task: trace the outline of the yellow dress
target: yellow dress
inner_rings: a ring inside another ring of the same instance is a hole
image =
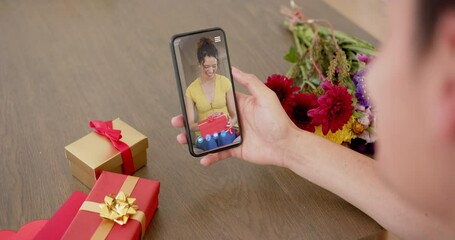
[[[199,77],[191,83],[188,87],[186,91],[185,96],[192,99],[195,104],[196,108],[198,112],[198,121],[205,120],[210,114],[215,113],[223,113],[227,116],[229,116],[229,112],[227,106],[227,101],[226,96],[227,92],[231,89],[231,83],[229,79],[224,76],[217,74],[215,78],[215,86],[214,97],[212,103],[209,102],[203,91]]]

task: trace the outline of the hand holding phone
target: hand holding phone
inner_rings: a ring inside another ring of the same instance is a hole
[[[240,145],[242,141],[241,132],[241,126],[238,115],[237,104],[231,70],[225,33],[220,27],[187,33],[177,34],[171,38],[170,45],[173,60],[179,95],[185,127],[187,134],[187,139],[190,153],[194,156],[202,156],[208,153],[222,150]]]

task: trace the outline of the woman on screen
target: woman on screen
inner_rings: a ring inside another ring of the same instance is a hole
[[[199,40],[197,47],[197,55],[200,71],[200,76],[191,83],[188,87],[185,94],[185,101],[187,108],[187,112],[190,129],[193,131],[199,131],[198,122],[206,119],[210,116],[214,116],[222,113],[228,117],[227,128],[230,128],[236,126],[237,120],[237,115],[235,109],[233,92],[230,80],[224,76],[217,74],[218,62],[218,51],[211,39],[204,37]],[[197,109],[198,115],[197,121],[195,118],[195,108]]]

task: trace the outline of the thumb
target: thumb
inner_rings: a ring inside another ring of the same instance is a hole
[[[238,69],[234,67],[232,69],[233,79],[236,81],[246,88],[256,99],[264,99],[264,95],[268,95],[273,93],[266,85],[255,76],[253,74],[249,74],[245,73]]]

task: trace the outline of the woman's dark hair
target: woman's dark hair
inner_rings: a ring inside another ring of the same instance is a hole
[[[455,9],[455,0],[417,0],[417,20],[418,26],[416,30],[419,43],[419,49],[425,49],[432,42],[435,29],[437,22],[444,12]]]
[[[210,38],[202,37],[197,44],[197,54],[198,62],[202,64],[204,61],[205,57],[213,57],[217,59],[218,59],[218,51],[213,42]]]

